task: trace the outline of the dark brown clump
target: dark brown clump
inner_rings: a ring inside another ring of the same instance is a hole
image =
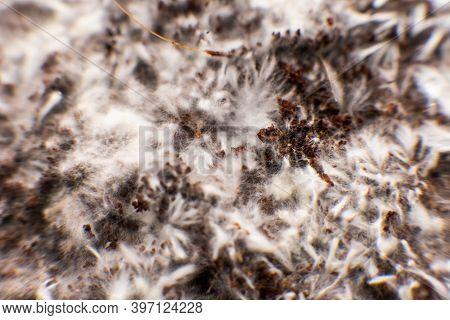
[[[143,60],[139,60],[136,65],[132,73],[136,76],[137,80],[145,86],[152,90],[156,88],[158,84],[158,76],[156,72],[153,67],[144,61]]]
[[[232,57],[232,55],[231,53],[227,53],[218,51],[209,50],[205,50],[204,52],[209,55],[213,57]]]
[[[158,8],[161,18],[171,19],[181,15],[198,14],[202,12],[204,8],[207,4],[207,1],[203,0],[186,0],[184,1],[180,1],[168,3],[161,1],[158,2]]]
[[[139,242],[139,234],[140,224],[138,221],[128,217],[123,216],[119,207],[117,210],[112,211],[105,217],[96,222],[94,228],[95,232],[98,236],[96,245],[100,247],[114,249],[116,248],[119,242],[123,241],[133,243]]]
[[[292,166],[297,167],[303,167],[308,164],[312,166],[323,180],[329,185],[333,185],[331,179],[323,170],[319,164],[318,159],[321,152],[332,149],[336,146],[339,146],[339,139],[343,139],[348,131],[352,129],[352,118],[348,115],[342,115],[337,112],[330,112],[327,109],[322,112],[317,113],[315,118],[300,119],[300,108],[295,103],[279,98],[278,97],[279,112],[281,119],[281,124],[272,124],[270,127],[261,129],[258,134],[258,138],[262,141],[270,145],[274,145],[279,154],[288,158]],[[265,159],[270,168],[272,165],[274,156],[269,153],[269,157]]]

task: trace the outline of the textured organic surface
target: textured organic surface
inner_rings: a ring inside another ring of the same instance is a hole
[[[402,0],[389,1],[299,0],[121,0],[122,5],[152,30],[193,47],[210,50],[210,55],[180,49],[147,33],[108,0],[12,1],[0,0],[0,298],[113,299],[279,299],[448,299],[450,280],[450,59],[449,52],[450,8],[446,1]]]

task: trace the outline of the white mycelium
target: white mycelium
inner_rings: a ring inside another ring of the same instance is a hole
[[[2,0],[0,4],[0,266],[0,298],[152,299],[167,298],[318,299],[449,298],[450,149],[449,6],[443,1],[358,1],[238,0],[120,1],[127,9],[148,27],[190,46],[220,52],[215,56],[183,50],[152,37],[125,16],[110,0],[72,1]]]

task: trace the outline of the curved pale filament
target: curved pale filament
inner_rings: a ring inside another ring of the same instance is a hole
[[[229,54],[223,53],[218,51],[208,50],[202,50],[198,48],[188,46],[188,45],[178,42],[172,39],[166,37],[150,29],[143,23],[126,9],[116,0],[111,0],[115,6],[127,16],[134,22],[140,26],[140,27],[161,40],[169,43],[179,48],[191,51],[201,52],[210,56],[215,56],[213,57],[222,56],[229,56]]]

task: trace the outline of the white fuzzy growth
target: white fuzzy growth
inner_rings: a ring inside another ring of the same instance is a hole
[[[292,174],[294,170],[290,166],[287,159],[283,159],[283,163],[282,168],[280,173],[273,177],[267,185],[266,190],[267,194],[272,195],[275,199],[280,200],[290,198],[297,188],[296,183],[293,178]]]
[[[38,298],[77,297],[93,280],[108,299],[163,299],[171,296],[166,292],[189,291],[184,285],[206,266],[220,266],[221,259],[232,265],[230,273],[220,275],[222,287],[236,281],[246,287],[229,289],[239,298],[257,297],[258,285],[250,269],[260,263],[280,283],[291,281],[279,298],[360,298],[358,284],[373,286],[384,285],[406,299],[414,298],[414,292],[425,283],[441,298],[448,298],[449,259],[445,254],[448,219],[423,200],[435,187],[427,175],[450,148],[450,129],[432,118],[439,114],[450,116],[448,64],[434,57],[448,33],[450,21],[444,11],[426,19],[427,7],[420,3],[407,12],[358,13],[351,1],[236,0],[236,7],[253,15],[262,14],[261,26],[249,35],[226,39],[228,35],[207,34],[214,14],[224,17],[234,12],[232,5],[223,6],[213,0],[203,14],[175,17],[164,26],[168,35],[193,26],[192,45],[225,51],[243,46],[253,48],[258,41],[262,47],[230,59],[212,58],[196,53],[179,50],[167,43],[129,36],[136,26],[118,19],[120,13],[109,1],[49,2],[44,4],[54,12],[39,23],[50,33],[82,54],[85,58],[73,53],[68,47],[30,26],[15,24],[11,34],[0,24],[0,84],[15,84],[18,94],[10,98],[1,93],[0,112],[6,115],[16,137],[12,145],[0,150],[1,165],[15,162],[16,150],[35,158],[21,164],[6,183],[19,183],[31,192],[24,201],[35,195],[44,173],[57,172],[63,181],[72,169],[79,167],[90,172],[75,189],[62,187],[51,195],[41,217],[50,229],[63,233],[65,238],[57,244],[63,255],[70,256],[75,249],[82,252],[76,267],[92,260],[96,266],[64,271],[48,283],[48,273],[58,263],[39,256],[34,270],[22,254],[10,254],[0,257],[3,272],[15,277],[0,281],[2,297],[16,297],[32,291]],[[317,160],[334,185],[330,187],[312,167],[294,168],[284,158],[280,171],[272,174],[261,173],[255,152],[264,146],[256,137],[259,130],[271,124],[278,113],[277,95],[282,95],[283,83],[275,83],[273,75],[280,70],[276,60],[263,57],[272,46],[271,32],[301,29],[304,37],[313,37],[324,28],[327,17],[333,18],[337,27],[344,31],[370,22],[378,26],[374,32],[380,38],[393,31],[403,40],[433,29],[432,35],[416,53],[412,62],[404,65],[397,40],[381,42],[352,51],[350,61],[369,60],[368,65],[382,84],[375,84],[363,78],[347,87],[331,60],[313,66],[313,74],[324,71],[340,109],[353,115],[360,114],[369,103],[379,110],[384,109],[384,96],[372,97],[372,90],[387,90],[394,99],[406,96],[411,84],[417,85],[427,101],[420,111],[421,121],[408,123],[412,102],[399,103],[399,114],[380,118],[349,133],[346,147],[325,149]],[[147,179],[149,188],[142,192],[130,187],[129,196],[134,204],[139,191],[149,203],[149,208],[138,212],[130,203],[123,203],[120,219],[131,219],[139,225],[137,231],[122,230],[120,224],[101,225],[100,220],[119,210],[111,194],[131,172],[138,172],[137,185],[143,189],[142,177]],[[128,1],[128,9],[150,27],[158,18],[157,2]],[[166,191],[160,174],[167,162],[173,167],[181,163],[192,169],[186,173],[176,172],[177,190]],[[138,59],[149,64],[157,76],[155,88],[142,84],[133,72]],[[68,98],[55,89],[42,99],[47,86],[63,73],[76,83]],[[47,156],[54,155],[62,140],[62,132],[68,132],[74,143],[52,168],[46,161]],[[182,125],[191,125],[199,129],[182,150],[175,150],[175,138]],[[206,129],[212,119],[216,124],[238,128],[229,142],[223,135],[215,139]],[[121,30],[114,35],[115,47],[109,57],[100,48],[107,28]],[[113,236],[130,236],[130,241],[119,239],[115,251],[112,242],[99,241],[102,232],[110,226]],[[245,176],[252,171],[263,182],[251,186],[247,201],[241,201],[242,193],[246,191]],[[40,67],[55,51],[60,62],[56,71],[45,72]],[[42,233],[21,239],[18,246],[22,252],[46,236]],[[36,133],[41,125],[45,128],[47,118],[56,124],[55,132]],[[193,200],[182,194],[183,183],[189,183],[196,193]],[[387,275],[378,258],[398,269]],[[0,219],[6,215],[7,200],[0,200]],[[57,115],[55,108],[61,102],[67,103],[67,111]],[[275,206],[267,213],[261,204],[269,198]],[[139,127],[152,129],[141,140]],[[373,2],[373,8],[381,8],[386,0]],[[140,157],[141,147],[146,147],[144,163]],[[219,68],[213,69],[208,64],[218,61]],[[398,253],[405,253],[407,262],[398,258]],[[439,199],[438,205],[448,204],[448,199]],[[92,226],[92,234],[86,235],[86,226]],[[181,114],[194,115],[188,122]],[[404,232],[417,227],[415,235]],[[442,2],[431,1],[435,9]],[[213,272],[229,272],[219,268]]]
[[[444,230],[445,224],[441,218],[431,216],[429,212],[426,209],[421,203],[416,203],[413,208],[410,216],[413,223],[414,224],[420,227],[422,231],[426,234],[434,234],[442,232]]]

